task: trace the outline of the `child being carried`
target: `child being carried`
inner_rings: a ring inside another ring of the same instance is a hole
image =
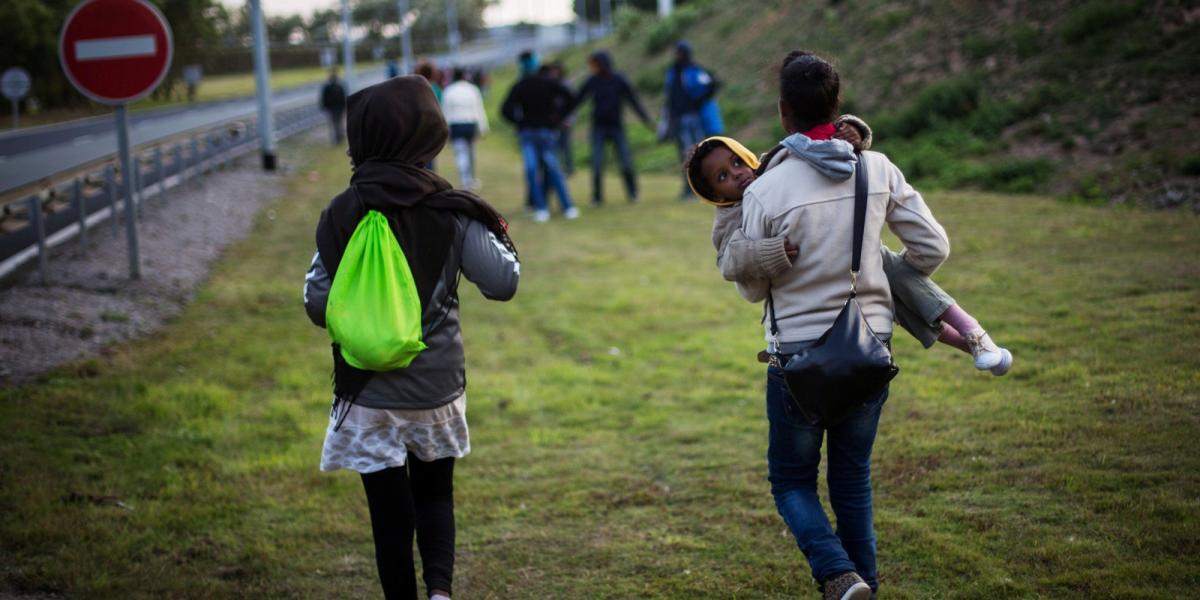
[[[685,167],[689,183],[698,197],[717,207],[713,229],[713,242],[718,254],[717,262],[724,279],[732,281],[769,280],[789,269],[799,250],[783,236],[761,240],[749,240],[742,232],[742,199],[744,190],[758,177],[759,159],[743,145],[729,137],[711,137],[700,143],[689,158]],[[972,355],[977,369],[1004,376],[1011,367],[1013,358],[1009,350],[997,346],[976,320],[958,305],[956,301],[926,275],[908,264],[902,255],[883,246],[881,250],[884,268],[893,296],[895,321],[928,348],[938,340]],[[775,152],[790,152],[809,162],[819,161],[820,153],[832,149],[822,146],[838,143],[794,133],[763,158],[765,164]],[[871,141],[871,131],[864,122],[850,115],[837,119],[834,137],[849,143],[858,150],[869,149]]]

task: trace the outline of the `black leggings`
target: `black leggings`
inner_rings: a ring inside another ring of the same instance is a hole
[[[454,457],[427,462],[416,460],[410,453],[407,465],[361,475],[368,502],[380,581],[387,600],[414,600],[418,599],[412,547],[414,529],[423,566],[423,577],[427,594],[433,590],[440,590],[450,594],[455,554],[455,531],[452,481]]]

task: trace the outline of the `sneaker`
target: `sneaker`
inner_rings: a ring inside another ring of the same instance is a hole
[[[1013,357],[1010,351],[1004,348],[1000,348],[1002,356],[1000,363],[990,369],[989,369],[992,374],[998,376],[1003,376],[1008,372],[1012,365],[1013,361]]]
[[[573,220],[579,217],[579,210],[575,207],[571,207],[566,209],[563,214],[565,219],[569,220]]]
[[[824,581],[823,585],[824,595],[824,600],[870,600],[872,593],[871,589],[858,574],[852,571],[848,571]]]
[[[977,329],[963,335],[966,342],[975,360],[975,368],[979,370],[990,370],[1002,364],[1004,360],[1004,351],[994,343],[988,334],[982,329]]]
[[[533,213],[533,218],[534,222],[543,223],[547,222],[550,218],[550,214],[548,210],[535,210]]]

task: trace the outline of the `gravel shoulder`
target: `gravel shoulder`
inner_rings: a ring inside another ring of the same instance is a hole
[[[98,354],[108,345],[150,334],[184,309],[207,277],[211,265],[229,243],[246,237],[263,205],[283,194],[285,179],[295,166],[284,160],[275,174],[260,170],[257,153],[245,155],[228,168],[147,199],[138,227],[141,262],[141,280],[130,281],[123,218],[118,228],[109,220],[91,229],[87,246],[82,248],[77,240],[70,240],[51,251],[46,285],[42,285],[31,268],[9,279],[0,290],[0,386],[18,385],[51,369]],[[305,134],[286,146],[293,148],[322,138],[323,129]]]

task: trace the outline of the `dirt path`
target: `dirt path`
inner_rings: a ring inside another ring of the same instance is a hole
[[[168,190],[164,198],[148,198],[139,227],[142,279],[129,281],[124,229],[108,221],[90,231],[89,245],[82,249],[76,241],[69,241],[51,252],[46,286],[40,284],[34,272],[24,273],[0,291],[0,386],[15,385],[60,365],[97,354],[112,343],[143,336],[157,329],[164,321],[180,313],[207,275],[210,265],[228,243],[245,237],[262,205],[280,194],[290,165],[284,161],[278,174],[266,174],[258,168],[257,154],[246,155],[227,171],[214,172],[196,184]],[[324,130],[305,135],[298,143],[314,141]]]

